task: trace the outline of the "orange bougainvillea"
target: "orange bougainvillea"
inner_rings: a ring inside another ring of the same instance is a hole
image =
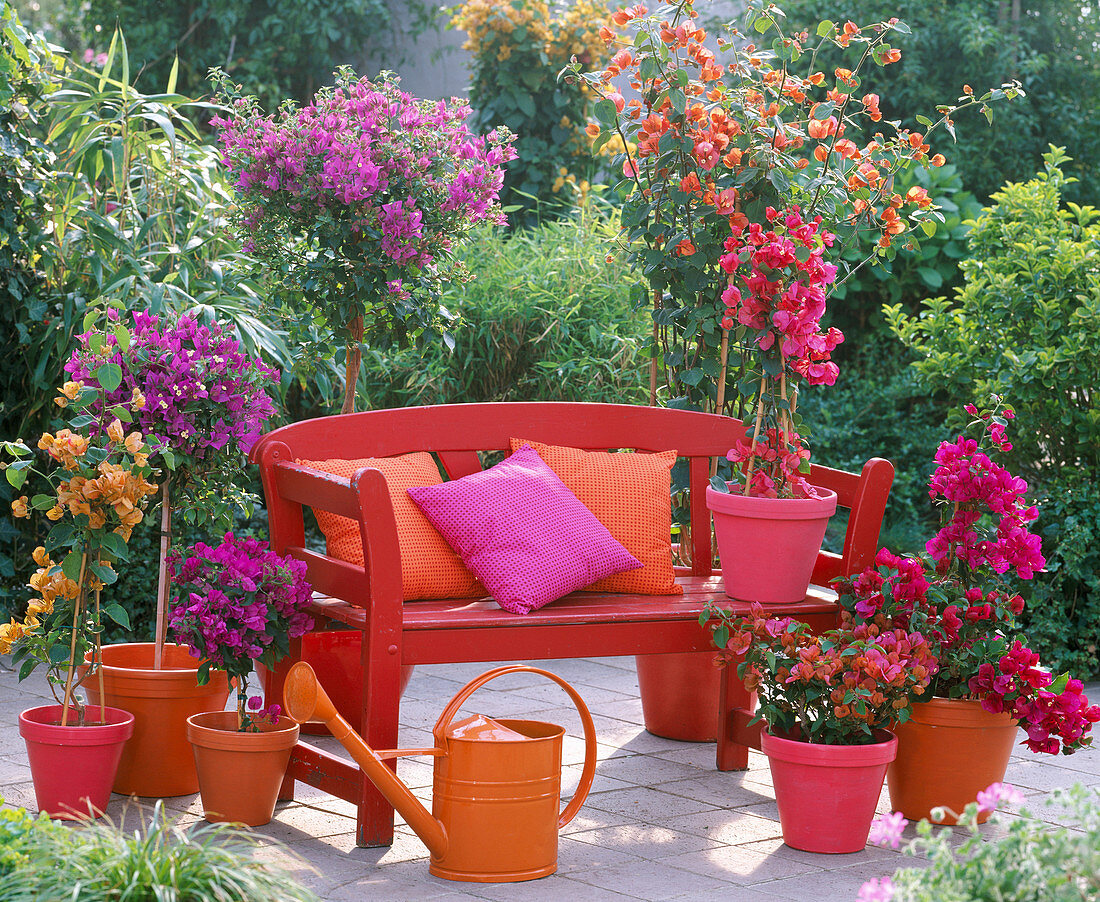
[[[720,327],[726,309],[720,298],[726,282],[718,262],[731,231],[766,222],[765,210],[797,210],[807,222],[819,216],[839,239],[832,255],[845,277],[845,251],[862,235],[878,242],[875,254],[891,255],[898,240],[917,245],[922,221],[941,217],[926,196],[895,191],[895,176],[901,168],[943,164],[942,154],[932,154],[927,135],[950,124],[956,110],[973,105],[987,112],[995,94],[965,95],[958,105],[941,107],[937,122],[921,117],[922,133],[883,119],[880,95],[860,91],[862,69],[888,65],[901,58],[891,39],[909,29],[896,19],[870,23],[822,23],[813,35],[783,32],[783,17],[773,4],[750,0],[745,34],[733,29],[715,42],[708,37],[691,0],[678,0],[651,12],[641,5],[623,9],[611,16],[614,27],[601,30],[610,63],[593,72],[576,63],[570,69],[598,97],[595,128],[586,130],[598,152],[614,139],[623,148],[624,230],[635,266],[644,273],[654,304],[653,360],[663,363],[664,379],[659,394],[703,409],[746,412],[736,387],[743,382],[741,335]],[[850,50],[850,60],[826,72],[814,68],[819,46]],[[624,106],[619,98],[626,84],[638,95]],[[1015,83],[998,90],[997,97],[1020,93]]]
[[[0,448],[12,458],[3,465],[8,483],[21,490],[33,474],[45,489],[34,496],[21,495],[11,504],[14,517],[29,518],[34,510],[45,514],[51,525],[44,544],[32,553],[37,568],[27,583],[33,593],[22,619],[0,625],[0,654],[12,653],[22,677],[44,664],[49,684],[63,707],[63,723],[74,706],[81,721],[84,707],[74,692],[81,681],[74,675],[87,650],[96,649],[104,615],[127,627],[128,615],[118,604],[100,605],[100,591],[117,580],[116,563],[127,558],[127,544],[135,527],[143,520],[147,499],[159,489],[150,479],[149,449],[140,433],[126,427],[145,400],[137,391],[127,402],[102,406],[99,417],[88,412],[108,388],[122,381],[116,364],[101,361],[95,372],[102,386],[94,389],[75,379],[60,387],[56,406],[73,411],[69,427],[42,434],[37,445],[52,465],[41,471],[35,468],[33,450],[21,441],[0,443]],[[121,325],[112,332],[121,341],[129,336]]]

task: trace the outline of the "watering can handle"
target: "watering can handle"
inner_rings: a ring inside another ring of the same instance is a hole
[[[445,731],[461,707],[474,692],[490,681],[505,675],[517,673],[530,673],[544,676],[559,684],[572,700],[580,716],[586,741],[584,766],[578,786],[572,798],[559,817],[558,826],[563,827],[574,818],[582,806],[591,788],[595,772],[596,758],[596,740],[594,723],[587,706],[577,691],[564,680],[551,672],[525,665],[505,665],[486,672],[472,680],[455,695],[443,711],[433,729],[436,746],[444,749]]]

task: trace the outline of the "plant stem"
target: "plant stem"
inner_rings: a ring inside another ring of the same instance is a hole
[[[656,354],[650,358],[649,371],[650,392],[649,397],[649,406],[656,406],[658,367]],[[655,290],[653,294],[653,299],[654,311],[661,309],[662,295],[660,291]],[[655,319],[654,321],[653,332],[654,351],[657,350],[659,339],[659,329]]]
[[[69,709],[73,703],[72,687],[76,666],[74,661],[76,650],[78,627],[84,593],[84,583],[87,561],[87,551],[82,553],[79,576],[77,581],[78,589],[77,595],[74,601],[74,611],[72,633],[66,683],[62,707],[62,715],[61,726],[67,726]]]
[[[341,413],[346,414],[355,412],[356,391],[361,359],[360,345],[364,334],[363,316],[359,316],[348,322],[348,339],[346,345],[345,378],[345,393]]]
[[[756,416],[751,451],[745,476],[745,486],[743,494],[748,497],[751,493],[751,481],[756,457],[755,448],[758,441],[762,423],[763,413],[763,399],[767,384],[767,379],[766,375],[762,377],[757,402]]]
[[[101,615],[100,598],[101,590],[97,587],[95,594],[95,601],[96,623],[99,628],[96,633],[93,657],[93,664],[98,674],[99,691],[101,715],[101,723],[106,724],[107,720],[105,710],[105,678],[103,670],[101,634]]]
[[[169,480],[165,479],[162,485],[161,503],[162,507],[160,552],[159,557],[154,658],[154,670],[162,669],[163,650],[165,642],[166,620],[166,613],[168,597],[167,560],[171,530],[171,513]]]
[[[717,392],[715,413],[722,415],[725,401],[725,393],[728,368],[729,336],[729,329],[723,329],[720,347],[720,371]],[[711,476],[717,475],[718,458],[714,457],[711,463]]]

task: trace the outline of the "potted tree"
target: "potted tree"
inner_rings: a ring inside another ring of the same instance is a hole
[[[123,327],[115,314],[104,329],[85,332],[65,368],[75,378],[103,388],[102,398],[92,408],[107,408],[133,398],[144,400],[134,416],[162,469],[160,500],[161,530],[154,641],[105,646],[100,662],[101,680],[92,681],[94,699],[101,681],[106,703],[124,707],[135,715],[134,737],[124,753],[115,784],[116,791],[143,796],[177,796],[197,791],[197,779],[184,730],[187,716],[198,711],[223,709],[229,686],[221,674],[201,686],[196,679],[197,664],[184,647],[165,643],[165,615],[168,589],[167,564],[174,515],[189,525],[215,524],[227,528],[236,509],[251,510],[251,498],[238,487],[244,456],[275,409],[266,389],[278,373],[244,354],[238,342],[218,324],[204,325],[193,316],[171,319],[135,312],[131,327]],[[103,385],[97,374],[106,361],[120,378]]]
[[[157,485],[150,481],[149,448],[140,432],[129,428],[144,402],[139,396],[105,404],[105,393],[120,384],[121,372],[117,365],[103,359],[95,371],[98,383],[94,388],[77,379],[66,383],[55,400],[73,414],[69,427],[41,435],[37,446],[48,455],[53,467],[45,472],[36,468],[30,447],[21,442],[2,442],[3,450],[15,458],[6,465],[6,479],[18,491],[32,474],[41,479],[46,491],[15,499],[13,515],[28,518],[31,510],[44,511],[52,526],[33,556],[38,568],[28,583],[35,593],[22,620],[0,626],[0,653],[11,652],[22,680],[41,665],[58,703],[21,712],[20,731],[26,742],[39,809],[55,817],[70,818],[101,814],[107,803],[123,747],[133,731],[134,714],[105,704],[101,691],[96,705],[86,705],[79,691],[90,672],[77,666],[85,659],[97,664],[100,657],[99,637],[106,617],[126,627],[130,617],[119,603],[102,600],[102,592],[117,580],[117,564],[127,560],[127,543]],[[101,313],[93,309],[85,325]],[[120,327],[118,334],[123,342],[127,333]]]
[[[757,720],[765,720],[760,747],[769,760],[785,844],[807,851],[829,853],[858,852],[866,843],[888,763],[894,758],[898,740],[886,727],[906,720],[914,697],[920,697],[931,681],[936,660],[923,636],[900,629],[882,629],[874,624],[851,624],[815,636],[806,625],[789,618],[770,618],[759,604],[753,604],[751,617],[734,616],[725,608],[711,607],[700,620],[710,624],[716,646],[736,664],[748,690],[758,692]]]
[[[827,356],[841,334],[817,329],[827,292],[872,258],[891,259],[899,246],[919,247],[922,230],[941,218],[924,189],[896,190],[895,176],[903,167],[943,165],[944,157],[931,151],[927,136],[938,128],[952,129],[955,112],[975,105],[988,115],[991,100],[1021,93],[1015,83],[941,107],[937,122],[920,116],[921,130],[882,119],[879,96],[859,91],[861,69],[895,63],[902,53],[890,42],[910,30],[896,19],[868,24],[822,22],[813,34],[787,33],[779,7],[754,0],[747,5],[745,34],[733,28],[709,44],[691,0],[678,0],[649,12],[640,4],[614,13],[615,29],[602,29],[612,59],[601,72],[572,70],[599,98],[589,132],[597,153],[613,141],[621,147],[624,241],[653,309],[649,402],[734,414],[747,423],[749,435],[734,455],[750,504],[772,500],[753,498],[769,481],[778,495],[797,488],[808,429],[796,410],[797,379],[828,384],[837,375]],[[717,673],[709,677],[701,655],[639,657],[640,684],[662,688],[662,700],[642,698],[657,722],[676,722],[662,712],[694,704],[702,685],[717,693]],[[772,279],[771,258],[755,253],[770,232],[785,249],[791,241],[798,265],[815,256],[813,273],[783,263],[784,279]],[[773,544],[753,565],[754,571],[781,572],[789,568],[789,546]],[[718,478],[707,502],[724,508],[742,505]],[[820,54],[846,54],[851,61],[828,72],[816,69]],[[790,215],[817,231],[807,245],[785,225]],[[868,238],[872,255],[853,263],[845,252]],[[730,558],[734,543],[721,541],[725,575],[741,571]],[[828,507],[828,502],[787,498],[783,507]],[[736,585],[731,592],[748,600],[766,590]],[[679,739],[714,739],[713,727],[707,734],[674,734]],[[625,81],[638,93],[627,102],[620,91]],[[768,566],[773,553],[783,554],[782,566]],[[730,518],[721,512],[715,529],[722,530]],[[798,596],[797,586],[781,593]]]
[[[270,552],[266,542],[227,534],[216,548],[200,542],[189,549],[187,556],[172,559],[173,604],[169,621],[173,634],[199,663],[198,681],[205,684],[214,670],[228,675],[236,689],[236,710],[199,712],[187,717],[186,735],[193,748],[205,817],[212,822],[231,821],[257,826],[270,821],[289,757],[299,733],[297,724],[279,719],[279,705],[264,706],[261,696],[248,696],[248,679],[256,662],[271,667],[288,654],[290,640],[304,635],[314,624],[306,609],[313,598],[304,562]]]
[[[1025,646],[1015,624],[1025,602],[1013,587],[1012,578],[1030,580],[1044,565],[1040,537],[1027,529],[1038,513],[1026,500],[1027,484],[996,462],[997,455],[1010,449],[1006,429],[1014,413],[994,397],[988,410],[966,405],[969,421],[963,435],[939,445],[929,493],[942,511],[942,526],[919,556],[898,556],[883,548],[874,567],[838,583],[842,606],[854,623],[919,632],[926,637],[938,661],[930,692],[914,705],[912,719],[898,727],[899,750],[888,776],[892,806],[910,819],[927,818],[933,808],[944,806],[958,814],[988,785],[1002,781],[1021,725],[1026,731],[1025,746],[1036,752],[1068,754],[1091,743],[1091,726],[1100,720],[1100,706],[1089,706],[1080,681],[1066,674],[1056,677],[1040,667],[1038,655]]]

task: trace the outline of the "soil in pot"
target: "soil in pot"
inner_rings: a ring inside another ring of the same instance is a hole
[[[52,817],[69,820],[101,816],[110,798],[111,788],[124,746],[135,728],[132,713],[112,707],[87,706],[85,726],[61,725],[62,705],[50,705],[25,710],[19,717],[19,733],[25,740],[38,809]],[[98,720],[105,713],[105,721]]]
[[[299,726],[287,717],[280,718],[278,725],[260,724],[260,732],[238,732],[235,710],[195,714],[187,719],[187,737],[192,746],[205,819],[211,822],[234,822],[252,826],[259,826],[270,822],[292,749],[299,736]]]
[[[187,647],[174,644],[165,644],[161,670],[153,669],[154,643],[128,643],[102,647],[105,703],[134,713],[134,736],[124,749],[113,789],[122,794],[155,797],[169,797],[195,793],[199,789],[192,751],[186,735],[186,721],[191,714],[223,710],[229,692],[228,679],[223,671],[211,671],[207,685],[198,686],[197,671],[200,661],[191,656]],[[93,674],[83,683],[91,703],[99,704],[99,678]]]

